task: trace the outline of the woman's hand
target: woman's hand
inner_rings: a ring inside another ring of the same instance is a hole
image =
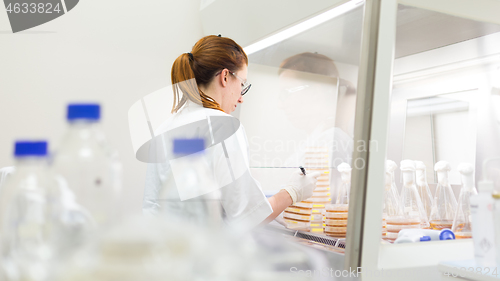
[[[313,192],[316,187],[317,179],[321,174],[320,172],[315,172],[305,175],[304,175],[299,171],[294,172],[286,185],[287,186],[283,189],[287,191],[292,199],[293,204],[304,200],[310,198],[313,194]]]

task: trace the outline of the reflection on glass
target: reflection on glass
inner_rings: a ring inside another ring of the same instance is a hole
[[[475,112],[470,107],[470,99],[473,98],[473,92],[463,92],[409,100],[407,102],[404,148],[403,149],[403,157],[409,159],[414,159],[423,162],[425,166],[432,167],[437,162],[441,160],[445,160],[449,162],[453,169],[450,175],[450,183],[455,184],[460,184],[460,175],[455,170],[459,163],[466,161],[473,162],[475,158],[475,147],[476,127],[473,121]],[[433,183],[438,182],[431,168],[426,171],[426,177]]]

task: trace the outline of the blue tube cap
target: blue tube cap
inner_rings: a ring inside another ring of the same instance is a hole
[[[443,229],[440,234],[439,237],[440,240],[454,240],[455,238],[454,232],[449,229]]]
[[[195,138],[193,139],[174,139],[173,144],[173,150],[174,154],[183,154],[187,155],[199,152],[204,150],[205,148],[205,144],[204,139],[199,138]]]
[[[100,105],[98,104],[92,104],[88,103],[90,104],[69,104],[67,110],[67,120],[70,121],[78,119],[98,121],[100,118]]]
[[[15,144],[14,155],[15,157],[36,156],[47,156],[47,149],[48,145],[47,141],[16,141]]]
[[[426,241],[431,241],[431,237],[429,236],[422,236],[420,239],[421,242]]]

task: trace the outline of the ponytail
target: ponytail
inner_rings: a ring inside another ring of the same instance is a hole
[[[198,86],[207,84],[212,81],[218,71],[226,68],[232,71],[235,71],[243,66],[243,64],[248,64],[248,59],[242,48],[231,39],[212,35],[203,38],[198,41],[193,48],[192,53],[185,53],[181,55],[174,61],[171,72],[171,79],[174,97],[174,101],[172,109],[172,113],[176,112],[189,100],[204,107],[223,111],[218,103],[211,97],[202,92]]]
[[[212,98],[203,93],[198,87],[196,81],[190,62],[189,53],[184,53],[175,60],[172,68],[171,75],[174,97],[174,101],[171,113],[176,112],[189,100],[199,105],[203,105],[203,107],[221,110],[220,105]]]

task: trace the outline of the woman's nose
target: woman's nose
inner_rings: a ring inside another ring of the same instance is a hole
[[[242,95],[241,94],[239,100],[238,98],[238,103],[243,103],[244,100]]]

